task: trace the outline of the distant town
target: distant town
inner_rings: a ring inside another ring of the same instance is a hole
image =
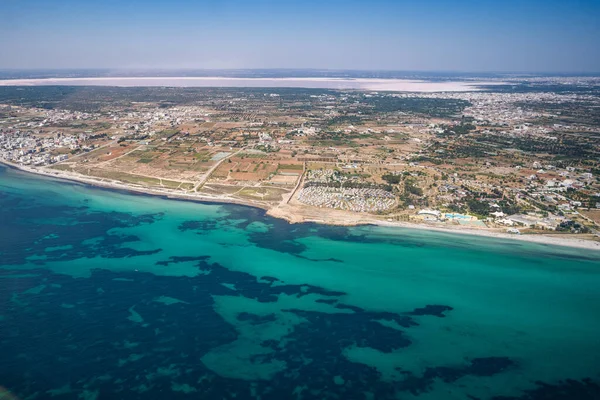
[[[597,241],[600,224],[600,78],[591,77],[511,77],[474,91],[430,92],[404,92],[294,88],[215,88],[26,86],[0,87],[0,160],[28,171],[74,180],[184,198],[234,202],[262,207],[272,214],[295,222],[310,221],[347,224],[369,222],[418,224],[437,227],[509,233],[566,235]]]

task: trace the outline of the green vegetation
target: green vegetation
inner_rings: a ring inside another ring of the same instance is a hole
[[[353,115],[340,115],[342,116],[337,116],[329,119],[325,124],[328,128],[329,127],[337,125],[358,125],[362,124],[362,120],[361,117]]]
[[[271,146],[269,145],[257,145],[255,148],[258,150],[263,151],[267,153],[278,152],[280,151],[280,148]]]
[[[382,178],[384,180],[388,183],[391,184],[398,184],[402,180],[402,176],[401,175],[393,174],[388,173],[388,174],[383,175]]]
[[[378,113],[395,112],[402,111],[400,112],[422,114],[434,117],[450,117],[460,115],[465,108],[471,104],[465,100],[448,99],[426,98],[406,98],[389,95],[387,96],[382,96],[364,97],[360,102],[368,107],[363,111],[367,113],[372,112]]]
[[[490,211],[490,207],[489,203],[484,201],[480,201],[474,198],[471,198],[467,200],[467,205],[470,212],[475,215],[485,217],[489,216]]]
[[[205,151],[201,151],[194,154],[194,158],[198,160],[200,162],[205,162],[209,161],[211,157],[209,152]]]
[[[475,125],[464,121],[459,124],[447,126],[443,126],[444,131],[437,136],[442,137],[456,135],[461,135],[466,134],[476,129]]]
[[[422,189],[414,184],[414,182],[408,181],[406,181],[404,186],[405,192],[414,195],[418,196],[422,196],[423,194],[423,189]]]
[[[162,109],[179,105],[192,104],[217,98],[225,98],[229,96],[250,96],[259,97],[269,101],[281,103],[282,108],[291,108],[292,104],[302,100],[306,101],[305,107],[310,104],[310,95],[327,95],[336,94],[336,91],[321,89],[284,88],[187,88],[175,87],[128,87],[74,86],[50,86],[12,87],[0,87],[0,103],[48,109],[61,109],[87,112],[100,111],[108,107],[113,108],[118,107],[125,108],[130,107],[134,103],[157,103]],[[280,94],[277,98],[270,98],[264,96],[273,93]]]
[[[577,222],[573,221],[564,221],[555,229],[560,232],[583,233],[588,233],[591,231],[587,227]]]

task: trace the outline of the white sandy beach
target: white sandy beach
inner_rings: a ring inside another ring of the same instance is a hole
[[[234,199],[224,196],[210,196],[198,194],[187,194],[167,189],[153,189],[130,185],[113,181],[102,181],[75,173],[51,170],[43,168],[22,166],[0,159],[0,164],[31,173],[74,182],[100,187],[190,201],[238,204],[261,208],[267,211],[267,214],[273,217],[284,219],[291,223],[313,222],[324,224],[349,226],[368,225],[425,230],[495,238],[502,239],[519,240],[555,246],[562,246],[600,251],[600,242],[583,239],[575,237],[569,238],[538,234],[516,235],[490,229],[476,229],[459,226],[442,226],[382,220],[367,214],[346,212],[338,210],[328,210],[316,209],[321,218],[315,218],[313,214],[304,213],[293,205],[282,205],[271,208],[261,203]]]
[[[125,87],[240,87],[267,88],[305,88],[351,90],[389,91],[404,92],[457,92],[478,91],[480,85],[496,85],[500,82],[471,81],[467,82],[456,81],[438,82],[400,79],[330,78],[249,78],[215,77],[91,77],[89,78],[54,78],[32,79],[16,79],[0,80],[0,86],[102,86]]]

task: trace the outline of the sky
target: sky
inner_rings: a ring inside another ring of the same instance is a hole
[[[63,68],[148,69],[216,69],[297,68],[411,71],[502,72],[600,72],[600,0],[495,0],[369,0],[169,0],[0,0],[0,69],[59,69]]]

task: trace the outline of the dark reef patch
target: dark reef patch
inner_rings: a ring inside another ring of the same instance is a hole
[[[442,318],[445,317],[445,312],[453,310],[453,308],[449,306],[441,305],[427,305],[422,308],[417,308],[411,312],[407,313],[407,315],[420,316],[428,315]]]
[[[243,312],[238,314],[237,319],[241,321],[246,321],[250,322],[254,324],[260,324],[262,323],[275,321],[277,319],[275,314],[271,314],[263,316],[245,312]]]
[[[315,259],[307,257],[300,255],[296,255],[296,257],[310,261],[317,262],[330,262],[343,263],[343,261],[339,259],[334,258],[320,259]]]
[[[445,366],[431,367],[427,368],[422,376],[417,376],[407,371],[398,370],[405,375],[405,379],[396,383],[397,387],[399,391],[407,391],[415,395],[427,392],[431,390],[435,381],[439,379],[447,383],[452,383],[466,376],[474,376],[478,377],[491,376],[501,373],[510,368],[516,367],[516,363],[508,357],[488,357],[472,359],[469,364],[456,366]]]
[[[199,261],[204,261],[208,260],[211,256],[200,256],[196,257],[182,256],[172,256],[166,261],[157,261],[156,264],[157,265],[167,266],[171,264],[175,264],[184,262]]]
[[[492,376],[502,372],[507,369],[516,365],[510,358],[502,357],[489,357],[485,358],[478,358],[471,360],[470,364],[466,366],[454,367],[441,367],[427,368],[423,377],[428,380],[432,380],[438,378],[446,382],[453,382],[466,375],[479,376]]]
[[[555,383],[536,382],[537,388],[525,391],[522,395],[517,397],[495,396],[491,400],[596,400],[600,399],[600,382],[587,378],[576,380],[569,379]]]
[[[264,276],[260,278],[260,280],[267,281],[271,282],[269,283],[280,282],[280,280],[276,278],[268,276]]]
[[[412,343],[401,331],[386,327],[372,320],[383,318],[376,312],[328,314],[310,311],[292,309],[288,310],[310,321],[295,328],[295,332],[287,338],[295,338],[294,342],[300,341],[303,345],[295,344],[302,348],[297,350],[302,354],[316,354],[320,352],[327,354],[334,354],[341,357],[344,349],[351,346],[370,347],[387,353],[400,348],[407,347]],[[322,331],[314,328],[320,326],[327,328]]]
[[[193,230],[199,233],[210,231],[216,229],[218,225],[218,221],[213,219],[208,220],[192,221],[186,221],[180,224],[178,228],[180,231],[184,232],[189,230]]]
[[[161,249],[141,251],[126,247],[127,243],[138,242],[139,238],[132,235],[120,235],[109,232],[113,229],[132,227],[153,223],[163,217],[163,213],[136,215],[119,212],[102,212],[92,211],[86,206],[77,207],[54,204],[40,204],[35,200],[26,201],[10,193],[0,199],[0,254],[2,254],[2,265],[21,265],[26,263],[28,257],[36,256],[44,258],[35,260],[35,264],[40,265],[52,261],[65,261],[86,258],[102,257],[107,258],[120,258],[159,253]]]

